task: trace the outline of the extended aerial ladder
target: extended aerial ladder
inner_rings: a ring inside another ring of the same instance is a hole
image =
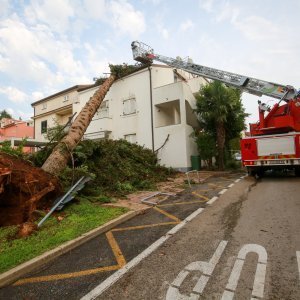
[[[153,60],[159,61],[172,67],[181,69],[193,74],[207,78],[220,81],[228,85],[235,87],[252,94],[259,96],[265,95],[271,97],[288,101],[292,99],[296,96],[297,92],[295,88],[291,86],[278,84],[229,72],[196,64],[188,60],[184,61],[180,59],[176,59],[165,56],[159,54],[155,54],[153,49],[149,46],[139,41],[133,41],[131,45],[134,59],[144,64],[148,64],[153,62]]]

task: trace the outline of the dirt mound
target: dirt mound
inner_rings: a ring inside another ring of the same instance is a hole
[[[50,205],[55,199],[61,191],[59,183],[56,178],[40,169],[33,166],[28,162],[19,158],[0,152],[0,226],[19,224],[32,220],[32,212],[41,206],[46,204]]]

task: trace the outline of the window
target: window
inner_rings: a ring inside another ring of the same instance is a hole
[[[63,102],[64,100],[64,102],[69,100],[69,95],[65,95],[64,98]]]
[[[99,109],[98,110],[97,115],[98,113],[99,118],[102,118],[109,117],[109,102],[110,101],[106,100],[102,102]]]
[[[126,134],[128,135],[124,135],[124,139],[129,142],[132,143],[136,143],[136,134]]]
[[[129,98],[131,99],[124,100],[123,103],[123,115],[127,115],[136,113],[136,99],[134,98]]]
[[[47,109],[47,103],[43,103],[42,106],[42,110]]]
[[[43,121],[41,123],[41,133],[46,133],[47,131],[47,120]]]

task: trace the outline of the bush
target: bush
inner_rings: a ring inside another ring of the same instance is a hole
[[[26,139],[23,139],[19,146],[15,147],[12,147],[10,141],[3,141],[0,146],[0,151],[1,151],[5,153],[19,157],[24,159],[26,158],[26,154],[23,151],[24,146],[26,142]]]
[[[156,182],[166,179],[169,175],[169,170],[157,165],[157,157],[152,151],[135,144],[132,144],[124,140],[112,141],[114,140],[102,140],[97,142],[91,141],[85,141],[79,144],[73,154],[75,166],[77,167],[84,164],[88,167],[88,171],[95,174],[95,178],[91,184],[95,187],[101,188],[103,194],[123,195],[134,191],[138,189],[148,189],[153,188]]]
[[[229,160],[226,163],[226,169],[231,169],[236,170],[240,168],[241,168],[241,163],[240,161],[232,160],[233,159]]]
[[[150,150],[135,144],[130,143],[125,140],[105,140],[95,141],[87,140],[79,143],[73,153],[74,167],[71,161],[59,177],[65,190],[67,190],[82,176],[90,176],[94,179],[85,185],[87,186],[82,190],[82,194],[93,197],[106,196],[122,196],[138,190],[155,188],[155,183],[166,179],[172,172],[172,170],[158,165],[156,155]],[[44,161],[51,147],[47,148],[33,155],[32,161],[40,167]]]

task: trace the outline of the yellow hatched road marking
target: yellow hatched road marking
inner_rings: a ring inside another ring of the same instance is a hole
[[[113,229],[110,231],[116,232],[120,231],[135,230],[147,228],[161,226],[167,225],[171,225],[178,224],[178,222],[163,222],[165,223],[161,223],[151,224],[143,225],[127,227]]]
[[[199,194],[196,192],[192,192],[192,194],[196,195],[196,196],[201,198],[205,200],[205,202],[209,200],[209,198],[200,194]]]
[[[211,191],[214,189],[198,189],[197,192],[206,192]]]
[[[227,181],[232,181],[232,179],[225,177],[219,177],[219,178],[224,180]]]
[[[122,267],[126,264],[126,261],[118,244],[113,235],[111,231],[110,231],[106,233],[106,236],[113,252],[117,261],[119,266]]]
[[[113,266],[101,267],[100,268],[90,269],[82,271],[75,272],[62,274],[50,275],[37,277],[27,278],[19,280],[13,284],[13,286],[24,285],[22,284],[41,282],[59,280],[77,277],[90,275],[102,272],[112,271],[120,269],[120,266],[116,265]]]
[[[107,239],[117,261],[118,265],[116,265],[91,269],[80,271],[61,274],[50,275],[21,279],[15,282],[12,286],[17,286],[30,283],[44,282],[71,278],[90,275],[102,272],[106,272],[118,270],[126,264],[126,261],[118,244],[112,233],[118,231],[123,231],[148,228],[160,226],[173,225],[177,224],[181,222],[181,220],[175,216],[157,207],[153,207],[153,209],[175,221],[172,222],[168,222],[152,224],[120,228],[113,229],[105,234]],[[182,202],[180,203],[169,204],[171,205],[165,204],[165,206],[189,204],[192,202]],[[196,201],[192,203],[199,203],[205,201]],[[206,201],[206,197],[202,196]]]
[[[159,207],[153,207],[153,209],[157,211],[171,219],[179,223],[181,222],[181,220],[175,216],[163,210],[158,208]]]
[[[216,184],[210,183],[207,185],[213,186],[219,188],[226,188],[224,186],[218,185]]]
[[[202,200],[203,201],[199,200],[198,201],[194,201],[180,202],[173,203],[167,204],[161,204],[156,206],[160,207],[164,207],[176,205],[181,205],[190,204],[203,203],[207,201],[205,199],[204,201]]]

